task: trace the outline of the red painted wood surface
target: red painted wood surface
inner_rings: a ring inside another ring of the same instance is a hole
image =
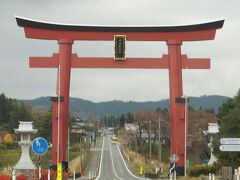
[[[164,41],[174,39],[174,40],[191,41],[207,40],[211,40],[215,38],[216,29],[204,30],[200,31],[184,32],[133,32],[123,32],[125,33],[119,32],[88,32],[66,31],[58,31],[54,30],[38,29],[26,27],[24,29],[26,38],[41,39],[56,40],[61,39],[82,40],[102,40],[107,41],[105,40],[113,41],[114,39],[114,35],[126,35],[127,42],[128,41]]]
[[[67,132],[68,130],[68,123],[69,103],[69,99],[70,83],[71,67],[71,63],[72,45],[73,41],[65,39],[62,39],[58,41],[59,45],[59,64],[58,71],[59,69],[58,82],[57,94],[58,96],[62,96],[64,97],[64,101],[60,103],[60,117],[58,117],[60,122],[60,133],[59,131],[60,139],[60,143],[59,141],[60,147],[60,155],[59,162],[61,162],[66,159],[67,138],[68,134]]]
[[[136,69],[140,68],[145,69],[169,69],[169,56],[164,54],[162,58],[127,58],[126,60],[122,61],[116,61],[112,58],[96,57],[78,57],[77,54],[72,54],[71,59],[71,68],[123,68],[132,69],[130,68]],[[29,66],[29,67],[34,68],[58,68],[59,64],[59,59],[58,61],[59,55],[54,53],[52,57],[30,57]],[[185,55],[181,55],[181,68],[184,69],[209,69],[210,67],[210,59],[206,58],[189,58]]]
[[[175,99],[183,96],[182,75],[181,54],[181,41],[174,40],[176,41],[170,40],[172,41],[168,41],[169,64],[169,80],[170,102],[170,113],[171,141],[171,154],[175,154],[180,158],[177,164],[179,166],[184,166],[184,150],[185,148],[184,143],[184,139],[185,135],[184,128],[185,123],[184,118],[185,120],[184,113],[184,104],[177,103],[176,104]]]

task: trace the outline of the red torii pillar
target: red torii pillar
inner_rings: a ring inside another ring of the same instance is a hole
[[[176,154],[179,158],[177,165],[177,172],[183,176],[185,160],[185,147],[184,143],[186,135],[185,130],[185,100],[182,101],[183,90],[182,83],[182,69],[210,69],[210,59],[191,59],[186,56],[181,54],[181,46],[183,41],[188,41],[211,40],[215,38],[216,29],[222,28],[224,20],[201,24],[181,26],[130,27],[94,26],[71,25],[55,24],[37,21],[16,17],[17,22],[19,26],[24,27],[25,35],[28,38],[40,39],[57,40],[59,45],[59,53],[55,54],[51,57],[30,57],[30,67],[58,68],[58,82],[57,97],[52,99],[53,103],[52,136],[52,163],[55,164],[66,159],[68,110],[71,68],[134,68],[157,69],[169,69],[170,109],[171,143],[171,154]],[[168,54],[160,58],[127,58],[123,61],[116,61],[112,58],[82,58],[72,53],[72,45],[75,40],[105,40],[114,41],[114,35],[125,35],[128,41],[166,41],[168,48]],[[58,131],[60,135],[59,140],[57,137]],[[57,123],[60,118],[60,124]],[[59,151],[59,156],[56,155]]]
[[[67,138],[68,134],[67,132],[68,130],[68,116],[69,98],[70,84],[71,66],[71,62],[72,48],[73,40],[65,39],[60,39],[59,41],[58,39],[59,49],[59,55],[57,59],[56,60],[58,59],[58,74],[57,87],[57,91],[56,93],[58,98],[51,98],[53,103],[52,106],[52,120],[54,121],[52,124],[52,134],[53,132],[52,139],[52,164],[56,165],[58,163],[56,162],[61,162],[66,159]],[[58,136],[56,136],[58,133],[58,127],[60,132],[59,135],[59,139],[58,141]],[[60,124],[58,124],[58,117],[60,120]],[[57,152],[57,151],[59,151],[59,157]],[[60,143],[55,143],[58,142]]]

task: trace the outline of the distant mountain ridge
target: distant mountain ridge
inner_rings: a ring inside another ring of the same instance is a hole
[[[169,99],[162,100],[158,101],[136,102],[132,101],[126,102],[114,100],[114,101],[101,102],[97,103],[86,100],[79,98],[70,98],[70,104],[69,108],[71,113],[76,116],[86,117],[87,113],[92,113],[99,118],[107,114],[112,114],[110,115],[118,116],[124,113],[133,112],[140,109],[145,110],[154,110],[159,107],[163,109],[164,108],[169,108]],[[196,109],[200,108],[207,109],[214,109],[215,112],[217,112],[220,105],[230,97],[215,95],[205,95],[200,97],[189,97],[190,101],[189,103],[192,108]],[[33,106],[43,106],[45,110],[50,110],[51,104],[50,97],[41,97],[36,99],[28,100],[17,100],[18,103],[30,104]]]

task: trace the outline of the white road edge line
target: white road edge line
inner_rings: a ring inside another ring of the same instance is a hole
[[[121,180],[125,180],[123,179],[117,175],[116,171],[115,170],[113,159],[111,146],[110,141],[109,139],[109,144],[110,154],[112,162],[113,170],[116,177]]]
[[[104,136],[103,138],[102,150],[101,154],[100,165],[98,175],[95,180],[98,180],[100,178],[102,167],[103,154],[104,144]]]
[[[123,157],[118,145],[117,146],[118,150],[120,154],[125,166],[127,169],[127,170],[130,174],[131,175],[136,178],[138,179],[147,180],[144,178],[142,178],[135,175],[130,171]]]

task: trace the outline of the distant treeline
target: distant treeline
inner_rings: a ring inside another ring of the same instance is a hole
[[[70,105],[69,107],[70,111],[74,116],[78,116],[84,119],[86,119],[88,113],[90,112],[94,114],[99,119],[107,114],[115,116],[119,116],[122,114],[129,112],[134,112],[138,110],[151,110],[153,111],[158,108],[164,109],[169,107],[169,100],[167,99],[159,101],[136,102],[132,101],[126,102],[120,101],[116,101],[118,100],[112,101],[102,102],[96,103],[78,98],[70,98]],[[209,110],[217,113],[220,105],[225,101],[229,99],[229,97],[223,96],[214,95],[208,96],[205,95],[200,97],[189,97],[190,101],[189,102],[189,106],[194,109],[200,109]],[[17,100],[18,103],[30,104],[34,106],[43,106],[46,111],[50,109],[51,105],[50,97],[42,97],[31,100]]]

